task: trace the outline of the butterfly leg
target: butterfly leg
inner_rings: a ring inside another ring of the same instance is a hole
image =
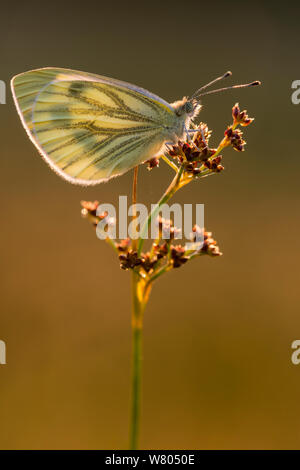
[[[208,144],[206,140],[202,126],[201,125],[200,130],[202,138],[203,141],[205,145],[204,149],[208,149]]]
[[[188,142],[191,143],[192,141],[191,136],[190,138],[190,133],[199,132],[199,129],[186,129],[186,127],[185,126],[185,130],[187,137]],[[202,128],[201,127],[202,138],[204,139],[205,147],[207,147],[207,145],[203,132]],[[200,152],[202,151],[193,143],[196,149]]]
[[[188,142],[191,143],[192,140],[190,136],[190,132],[191,130],[186,128],[186,126],[184,126],[184,130],[186,134]]]
[[[165,145],[168,146],[173,146],[174,144],[174,142],[165,142]]]

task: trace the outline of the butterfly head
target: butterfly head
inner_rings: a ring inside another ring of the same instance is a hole
[[[183,99],[172,104],[173,107],[177,116],[191,119],[196,117],[200,111],[201,107],[201,106],[197,100],[184,97]]]

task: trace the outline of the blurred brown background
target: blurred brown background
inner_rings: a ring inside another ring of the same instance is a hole
[[[299,3],[274,4],[226,2],[101,2],[28,3],[1,6],[1,79],[8,84],[11,76],[26,70],[44,66],[58,66],[98,73],[135,83],[173,102],[230,68],[235,83],[261,79],[263,87],[225,93],[205,98],[201,118],[214,130],[212,142],[217,143],[231,118],[231,107],[237,100],[256,120],[245,132],[248,145],[245,153],[225,152],[223,173],[192,184],[180,191],[174,201],[204,203],[206,227],[213,232],[224,254],[221,259],[201,258],[166,276],[155,286],[145,316],[143,397],[141,447],[159,449],[300,448],[300,367],[291,363],[291,342],[300,337],[299,292],[299,127],[300,107],[291,103],[291,81],[300,79],[299,58]],[[79,202],[82,198],[117,203],[119,194],[130,194],[132,173],[102,185],[88,189],[69,185],[50,171],[26,136],[18,117],[8,88],[7,104],[0,106],[1,130],[1,191],[2,213],[1,242],[1,295],[0,338],[7,343],[7,365],[0,365],[0,449],[57,449],[126,448],[128,433],[131,340],[130,317],[129,274],[120,270],[115,256],[107,245],[99,240],[87,222],[81,219]],[[172,171],[162,162],[160,168],[149,173],[144,167],[140,172],[139,201],[148,203],[156,201],[172,177]]]

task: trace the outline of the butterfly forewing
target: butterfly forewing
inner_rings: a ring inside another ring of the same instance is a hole
[[[14,96],[23,124],[32,140],[52,168],[71,182],[82,184],[94,184],[121,174],[145,160],[154,156],[160,149],[165,139],[165,129],[172,126],[176,118],[173,108],[162,99],[142,89],[126,83],[98,76],[60,69],[51,69],[47,68],[24,73],[12,79]]]

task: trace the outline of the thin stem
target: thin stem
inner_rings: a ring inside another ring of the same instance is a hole
[[[140,408],[141,400],[141,381],[142,359],[142,336],[143,314],[145,303],[139,291],[140,283],[144,282],[139,273],[134,271],[132,273],[132,373],[131,396],[131,411],[130,434],[130,450],[136,450],[138,445],[139,427]],[[135,223],[137,216],[136,210],[137,192],[138,166],[134,168],[132,196],[133,212],[133,222]],[[132,249],[137,250],[137,240],[132,238]],[[133,233],[137,233],[135,229]]]
[[[130,436],[130,450],[136,450],[138,447],[139,425],[141,398],[141,383],[142,361],[142,343],[143,313],[146,302],[142,300],[139,290],[139,279],[136,273],[132,271],[132,373],[131,396],[131,413]]]
[[[209,159],[210,160],[211,160],[217,156],[221,151],[229,145],[229,143],[227,137],[224,137],[220,143],[216,151]],[[238,123],[234,123],[232,126],[232,130],[235,130],[238,125]]]
[[[142,228],[140,237],[138,243],[138,254],[140,255],[143,245],[145,236],[153,218],[155,218],[158,214],[162,205],[166,203],[173,195],[177,191],[183,171],[183,166],[181,166],[168,188],[157,204],[153,209],[147,219]]]
[[[114,240],[109,237],[108,238],[107,236],[106,241],[113,249],[118,255],[119,253]]]
[[[178,171],[178,167],[167,155],[163,154],[161,157],[173,170],[177,172]]]
[[[146,287],[146,288],[155,280],[163,274],[168,271],[172,268],[171,264],[168,263],[161,267],[156,273],[151,276],[147,282]]]
[[[142,353],[143,313],[149,297],[153,281],[157,279],[171,268],[170,259],[167,264],[161,268],[147,280],[142,279],[138,272],[132,271],[132,354],[132,372],[131,395],[131,412],[130,435],[130,450],[136,450],[138,447],[139,429],[141,398]],[[151,222],[158,214],[162,205],[168,202],[168,201],[180,187],[193,180],[182,178],[185,166],[181,165],[178,169],[176,166],[176,174],[168,188],[163,195],[156,206],[154,207],[142,228],[140,237],[138,241],[132,239],[132,246],[135,250],[137,246],[138,255],[140,255],[143,247],[144,239]],[[136,211],[135,207],[137,198],[137,166],[134,170],[132,202],[134,207],[133,216],[134,221],[136,218]]]
[[[137,216],[136,210],[137,194],[137,189],[138,171],[138,167],[137,165],[134,169],[133,182],[132,196],[133,214],[133,221],[135,221]],[[137,246],[137,241],[138,240],[134,239],[132,241],[132,249],[135,250],[136,250]],[[136,231],[137,230],[133,230],[134,234]]]

